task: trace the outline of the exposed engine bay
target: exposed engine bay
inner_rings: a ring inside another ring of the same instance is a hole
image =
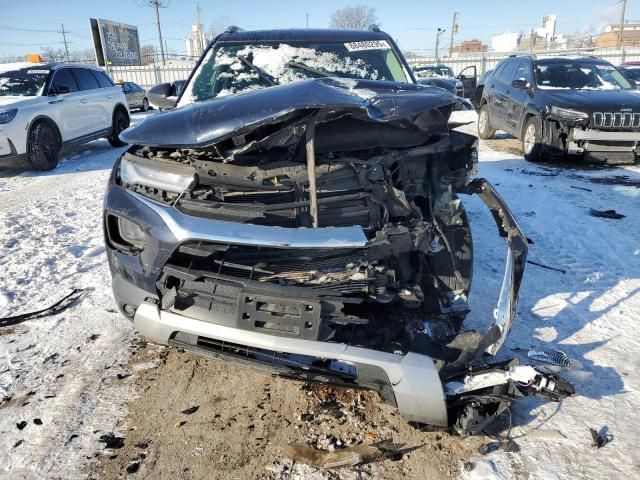
[[[449,119],[456,97],[431,89],[373,91],[375,81],[364,86],[326,79],[307,81],[323,102],[304,97],[305,106],[276,112],[267,105],[248,109],[251,122],[240,118],[219,126],[214,139],[205,139],[219,109],[190,111],[189,133],[200,142],[178,138],[177,134],[145,136],[145,123],[127,139],[134,145],[121,159],[114,181],[148,206],[168,212],[167,224],[185,218],[177,246],[165,253],[154,281],[160,311],[253,333],[368,349],[394,355],[420,354],[433,363],[443,384],[449,426],[462,435],[479,432],[519,397],[534,394],[557,400],[573,393],[573,387],[549,372],[508,362],[488,364],[483,356],[497,354],[512,325],[527,252],[527,240],[499,195],[485,179],[473,179],[477,163],[476,138],[455,130]],[[483,334],[464,330],[473,268],[471,229],[460,195],[478,194],[493,214],[499,233],[508,245],[505,277],[493,324]],[[317,355],[298,355],[179,333],[168,343],[190,347],[196,353],[217,348],[215,357],[240,357],[264,364],[266,358],[278,373],[294,378],[373,388],[393,403],[381,382],[363,380],[363,365],[327,361]],[[129,254],[145,256],[144,248],[127,241],[117,227],[118,216],[106,214],[106,231],[115,249],[129,248]],[[196,222],[207,222],[215,236],[197,233]],[[257,92],[211,103],[235,102],[234,107]],[[178,125],[189,106],[170,114]],[[269,90],[299,88],[298,84]],[[322,98],[323,88],[332,93]]]

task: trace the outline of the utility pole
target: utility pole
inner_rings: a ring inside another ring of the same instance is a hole
[[[161,31],[159,11],[160,8],[165,8],[169,5],[167,0],[146,0],[146,6],[150,7],[155,8],[157,25],[159,40],[161,55],[163,65],[165,65],[165,49],[163,43],[162,35]]]
[[[454,12],[453,17],[451,29],[451,39],[449,53],[449,57],[451,58],[452,57],[454,42],[454,35],[458,30],[458,26],[456,22],[457,17],[460,15],[459,12]]]
[[[440,63],[439,58],[439,43],[441,35],[445,33],[446,30],[438,27],[437,32],[435,48],[435,55],[436,63],[438,64]]]
[[[621,10],[621,16],[619,30],[617,46],[619,48],[623,47],[622,46],[623,33],[626,5],[626,1],[628,0],[621,0],[622,5]]]
[[[68,43],[66,39],[66,33],[70,33],[67,31],[65,31],[64,26],[62,23],[62,30],[57,32],[60,33],[63,35],[63,42],[64,42],[66,58],[66,59],[68,63],[70,59],[69,58]]]

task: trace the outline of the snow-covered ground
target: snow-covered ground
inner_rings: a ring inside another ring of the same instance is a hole
[[[529,399],[514,405],[512,435],[521,448],[519,453],[498,452],[476,458],[476,469],[462,474],[469,478],[631,478],[640,476],[640,408],[640,343],[637,324],[640,310],[640,186],[596,183],[606,177],[625,176],[640,182],[640,168],[593,170],[531,165],[515,155],[494,151],[481,143],[479,175],[493,181],[532,241],[529,259],[567,271],[563,273],[527,265],[517,321],[502,355],[511,354],[513,348],[541,347],[564,350],[581,367],[561,372],[575,384],[577,395],[558,405]],[[38,309],[54,302],[75,288],[88,288],[85,298],[66,312],[0,330],[0,478],[82,478],[84,464],[94,458],[100,435],[109,433],[126,410],[127,392],[114,378],[128,359],[133,331],[114,309],[103,245],[101,215],[103,190],[112,164],[123,149],[114,149],[101,139],[66,157],[55,171],[46,173],[0,174],[0,318]],[[475,278],[469,326],[486,329],[503,273],[504,248],[489,214],[476,198],[464,199],[472,222],[476,247]],[[615,439],[599,451],[591,447],[590,428],[607,428]],[[601,210],[615,209],[627,217],[617,221],[589,216],[589,207]],[[136,113],[134,122],[144,116]]]
[[[75,288],[87,288],[85,296],[77,305],[58,315],[25,322],[14,327],[0,328],[0,478],[82,478],[82,465],[98,450],[96,442],[100,435],[112,431],[118,417],[125,413],[126,397],[115,386],[107,387],[107,379],[119,373],[119,365],[127,363],[133,331],[130,323],[117,313],[111,295],[109,273],[104,251],[101,220],[102,197],[112,164],[125,148],[112,148],[106,140],[97,140],[64,157],[57,169],[50,172],[14,174],[0,171],[0,318],[36,310],[51,305]],[[133,122],[139,121],[149,114],[133,114]],[[17,427],[22,421],[27,423],[21,430]],[[41,419],[42,425],[34,424],[34,419]]]

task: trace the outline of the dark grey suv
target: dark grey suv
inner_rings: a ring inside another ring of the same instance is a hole
[[[451,427],[461,433],[475,433],[495,418],[515,398],[533,393],[556,400],[572,393],[572,387],[555,375],[512,362],[486,363],[482,354],[496,354],[512,327],[528,244],[512,214],[488,181],[473,178],[477,162],[476,137],[456,131],[449,121],[459,98],[440,88],[419,86],[392,39],[382,31],[304,30],[242,32],[231,28],[210,45],[184,87],[176,109],[149,118],[122,136],[132,146],[116,163],[106,191],[104,218],[106,244],[116,302],[138,331],[157,342],[177,346],[197,354],[261,369],[292,378],[375,390],[409,420]],[[484,335],[462,329],[472,277],[473,251],[469,221],[458,195],[478,194],[494,214],[500,233],[507,243],[507,269],[495,319]]]
[[[623,75],[610,63],[595,57],[553,57],[537,58],[530,56],[513,56],[500,62],[495,70],[487,75],[475,96],[479,100],[478,134],[483,139],[492,138],[498,128],[522,140],[524,157],[531,162],[553,157],[578,156],[589,162],[613,164],[634,163],[640,153],[637,146],[640,142],[640,97]]]

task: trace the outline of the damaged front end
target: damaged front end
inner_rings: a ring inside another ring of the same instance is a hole
[[[409,420],[454,428],[461,433],[475,433],[516,398],[534,393],[555,400],[573,392],[561,379],[540,370],[508,364],[485,364],[484,354],[495,355],[506,339],[513,322],[527,251],[526,239],[503,201],[487,180],[473,178],[477,161],[476,138],[454,130],[448,121],[457,99],[443,90],[396,83],[325,78],[305,81],[192,105],[151,118],[122,135],[132,146],[115,167],[105,202],[105,232],[116,298],[122,311],[134,319],[137,330],[158,342],[179,346],[195,353],[267,370],[295,379],[374,389]],[[459,195],[478,194],[492,213],[508,248],[504,282],[492,326],[484,336],[462,330],[472,278],[473,250],[470,225]],[[491,385],[473,380],[482,374],[491,376]]]

